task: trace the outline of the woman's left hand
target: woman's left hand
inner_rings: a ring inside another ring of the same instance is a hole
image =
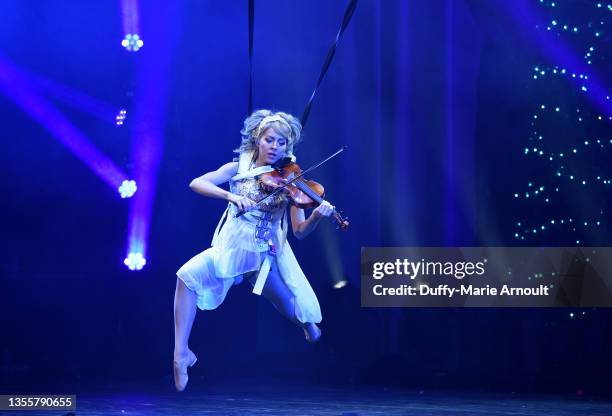
[[[313,214],[319,217],[328,217],[332,215],[334,210],[334,206],[331,205],[328,201],[324,200],[323,200],[319,206],[313,211]]]

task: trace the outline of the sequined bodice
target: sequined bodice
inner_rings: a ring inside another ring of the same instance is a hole
[[[259,182],[253,178],[248,178],[232,183],[232,192],[241,196],[245,196],[254,201],[257,201],[265,197],[267,193],[261,189]],[[282,193],[278,193],[278,194],[267,199],[258,205],[258,209],[261,211],[270,212],[280,209],[284,209],[287,203],[287,197]]]

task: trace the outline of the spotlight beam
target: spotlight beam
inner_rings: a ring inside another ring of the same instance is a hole
[[[168,82],[171,65],[171,57],[179,26],[177,22],[178,14],[176,6],[173,2],[164,2],[154,9],[149,9],[151,15],[143,23],[151,23],[151,29],[148,33],[148,44],[154,46],[155,50],[148,49],[141,57],[135,97],[138,106],[131,115],[132,133],[132,160],[134,168],[134,178],[138,186],[138,191],[130,200],[128,226],[127,259],[132,252],[132,258],[146,258],[159,168],[163,149],[164,133],[167,110]]]
[[[83,111],[103,121],[114,124],[116,116],[120,109],[111,105],[94,98],[82,92],[55,81],[32,74],[21,69],[20,72],[29,78],[38,91],[43,95],[51,96],[56,99],[79,110]]]
[[[28,79],[13,64],[0,56],[0,90],[15,102],[19,107],[42,125],[69,150],[82,161],[113,189],[117,190],[123,181],[128,179],[127,175],[93,145],[84,134],[75,126],[60,112],[41,98],[37,92],[32,88]]]
[[[139,11],[138,4],[137,0],[121,0],[122,23],[124,35],[140,33]]]

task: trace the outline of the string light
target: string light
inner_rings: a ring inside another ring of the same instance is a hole
[[[534,65],[529,76],[533,81],[533,89],[539,93],[536,106],[530,117],[531,134],[528,138],[529,143],[521,147],[525,163],[531,164],[531,179],[511,191],[510,195],[517,204],[524,204],[527,215],[517,221],[512,233],[514,240],[544,241],[551,238],[581,245],[588,244],[593,235],[607,235],[609,225],[607,207],[612,189],[612,169],[609,163],[612,158],[612,138],[602,139],[602,135],[609,135],[612,115],[592,104],[589,74],[567,62]],[[561,42],[581,52],[579,56],[586,65],[601,66],[605,69],[595,68],[597,72],[606,73],[607,63],[612,59],[607,44],[609,36],[606,31],[611,19],[612,3],[605,5],[600,2],[563,4],[544,0],[540,0],[539,4],[549,16],[547,25],[537,28],[553,42]],[[584,7],[583,12],[577,12],[576,7]],[[612,85],[605,85],[610,91]],[[604,97],[610,101],[610,94]]]

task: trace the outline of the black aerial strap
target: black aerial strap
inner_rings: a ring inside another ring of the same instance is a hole
[[[334,42],[331,46],[328,52],[315,87],[306,105],[301,118],[302,129],[304,127],[308,119],[309,114],[317,92],[332,62],[341,37],[350,22],[357,5],[357,0],[350,0],[345,11],[341,26],[337,34]],[[248,115],[252,114],[253,108],[253,44],[254,22],[254,0],[248,0],[248,14],[249,36],[249,84],[248,107]]]
[[[307,103],[301,118],[302,129],[305,126],[315,97],[318,89],[332,61],[342,35],[349,23],[355,10],[357,4],[357,0],[350,0],[350,1],[345,11],[343,20],[334,42],[331,46],[328,52],[317,82],[313,92]]]

